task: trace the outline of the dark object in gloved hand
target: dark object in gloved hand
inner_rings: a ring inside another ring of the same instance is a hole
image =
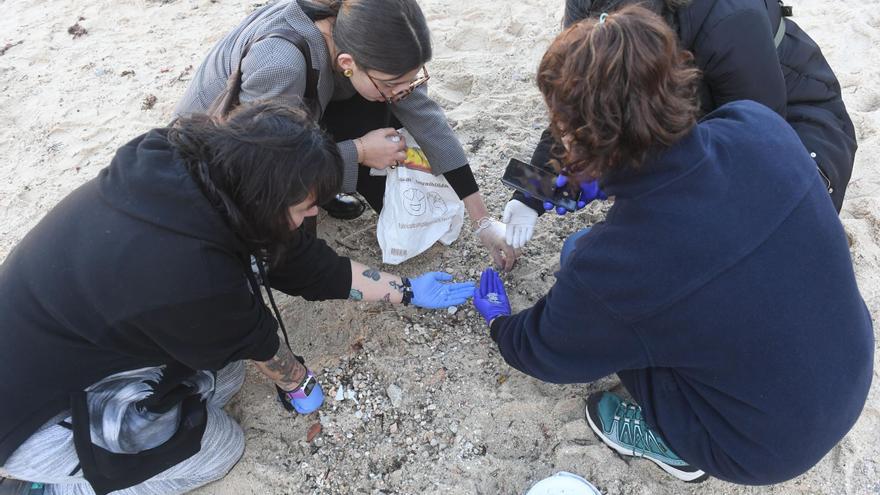
[[[599,187],[597,180],[580,182],[580,192],[577,203],[577,210],[581,209],[594,200],[606,200],[607,196]],[[545,201],[544,206],[545,210],[555,209],[558,215],[565,215],[567,211],[565,208],[557,207],[553,204]],[[567,176],[561,174],[557,176],[555,183],[556,188],[560,188],[566,185],[568,181]]]

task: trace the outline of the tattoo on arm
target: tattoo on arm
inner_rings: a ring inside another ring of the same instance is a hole
[[[349,300],[357,301],[361,301],[363,298],[363,293],[360,291],[356,289],[352,288],[350,291]]]
[[[390,293],[386,293],[383,297],[382,300],[385,302],[390,302]]]
[[[372,268],[368,268],[361,274],[364,276],[373,280],[374,281],[379,281],[381,276],[379,271],[376,269]]]
[[[392,280],[388,282],[390,286],[398,291],[398,292],[403,293],[405,292],[406,288],[402,283],[397,283],[396,281]]]
[[[298,384],[303,376],[296,375],[303,375],[304,368],[294,356],[292,352],[284,346],[280,346],[279,350],[273,358],[263,363],[267,370],[277,375],[276,381],[288,384]]]

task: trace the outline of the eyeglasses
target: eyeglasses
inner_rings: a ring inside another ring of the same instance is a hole
[[[414,90],[428,81],[430,77],[427,70],[426,66],[421,66],[421,74],[411,81],[407,88],[394,94],[389,97],[379,87],[375,80],[371,77],[367,71],[364,72],[370,80],[379,94],[383,96],[387,103],[395,103],[401,101],[411,95]]]

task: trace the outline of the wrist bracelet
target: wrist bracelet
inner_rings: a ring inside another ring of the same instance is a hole
[[[476,221],[478,226],[473,232],[474,236],[479,236],[480,233],[491,226],[493,222],[489,217],[483,217]]]
[[[408,306],[410,304],[413,297],[413,293],[411,284],[410,280],[406,277],[401,277],[403,291],[402,294],[402,301],[401,301],[404,306]]]

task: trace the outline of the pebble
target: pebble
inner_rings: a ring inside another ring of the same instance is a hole
[[[449,306],[447,310],[447,313],[450,315],[454,315],[458,311],[458,307],[456,306]]]
[[[403,396],[403,392],[401,388],[395,384],[390,384],[386,389],[386,393],[390,400],[393,407],[397,408],[402,404]]]

